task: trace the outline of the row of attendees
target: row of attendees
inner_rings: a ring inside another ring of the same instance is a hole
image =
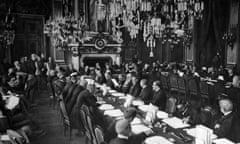
[[[239,116],[235,114],[234,110],[234,106],[230,100],[226,98],[219,100],[219,109],[215,111],[215,114],[211,109],[211,107],[201,107],[200,101],[197,97],[193,97],[183,106],[175,106],[177,107],[173,114],[182,118],[187,122],[194,125],[199,124],[203,124],[214,129],[215,133],[220,137],[225,137],[229,138],[233,140],[240,139],[236,132],[240,125],[238,120]],[[161,81],[155,79],[153,83],[152,83],[146,78],[141,79],[136,73],[119,74],[115,80],[112,75],[108,70],[104,74],[104,81],[99,81],[98,76],[90,75],[91,78],[98,82],[105,84],[113,89],[132,95],[136,99],[140,99],[147,104],[152,104],[156,106],[161,110],[165,110],[167,105],[168,101],[171,101],[171,96],[170,98],[166,96],[166,92],[161,88]],[[60,82],[59,86],[63,88],[60,89],[68,89],[70,94],[75,92],[73,87],[71,88],[65,86],[66,80],[64,76],[64,70],[58,73],[58,81]],[[73,83],[77,83],[78,79],[77,73],[70,74],[70,79]],[[93,69],[94,71],[98,71],[98,69]],[[231,131],[232,127],[235,129]],[[120,133],[120,139],[122,133],[118,132]],[[68,111],[71,113],[71,109]]]
[[[47,68],[45,65],[46,61],[44,59],[43,54],[41,57],[36,55],[37,54],[32,54],[30,60],[26,57],[21,58],[19,61],[15,61],[13,64],[9,64],[1,65],[0,82],[0,121],[1,125],[0,126],[1,134],[7,134],[18,143],[30,143],[30,138],[43,135],[46,133],[40,128],[38,123],[32,117],[31,113],[37,105],[35,100],[38,95],[39,83],[44,81],[43,75],[45,75]],[[9,105],[13,105],[10,108]]]

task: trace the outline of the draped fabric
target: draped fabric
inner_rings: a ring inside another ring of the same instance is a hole
[[[89,22],[90,30],[92,31],[96,31],[96,26],[97,14],[96,16],[97,12],[97,1],[93,0],[90,0],[89,5]]]
[[[229,17],[230,1],[228,0],[205,0],[205,8],[203,18],[200,22],[198,19],[195,23],[195,28],[194,32],[195,36],[194,44],[196,48],[197,54],[196,52],[197,63],[200,65],[208,65],[212,64],[212,60],[218,51],[219,52],[222,58],[221,60],[221,64],[225,63],[224,62],[225,51],[224,50],[225,44],[223,40],[222,41],[222,37],[227,30],[228,23],[229,21]]]

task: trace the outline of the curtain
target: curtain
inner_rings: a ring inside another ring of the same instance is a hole
[[[208,66],[213,63],[212,62],[213,57],[215,56],[217,52],[221,55],[222,59],[221,60],[221,64],[225,63],[224,62],[225,50],[224,52],[225,45],[223,40],[222,39],[223,34],[227,31],[227,27],[229,20],[229,15],[230,1],[228,0],[205,0],[205,7],[202,20],[197,20],[195,23],[195,27],[194,34],[196,37],[195,41],[194,39],[194,44],[196,48],[196,56],[197,60],[196,62],[200,65],[204,65]]]

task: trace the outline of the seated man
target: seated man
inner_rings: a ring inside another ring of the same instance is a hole
[[[109,141],[117,136],[116,130],[115,129],[116,121],[113,121],[108,127],[106,131],[105,139],[107,143],[108,141],[109,143]],[[137,114],[137,110],[133,107],[129,107],[125,110],[127,111],[124,111],[124,119],[131,123],[136,116]]]
[[[233,106],[232,102],[228,99],[221,99],[219,102],[220,110],[223,114],[223,116],[215,122],[214,129],[215,135],[216,133],[218,137],[223,138],[221,137],[229,138],[232,134],[231,128],[232,128],[233,119],[234,113],[232,112],[233,108]]]
[[[154,90],[153,94],[153,98],[151,102],[152,104],[156,106],[161,110],[165,110],[167,97],[166,96],[166,95],[163,89],[160,88],[160,81],[154,81],[153,84],[153,92]]]
[[[105,72],[104,76],[105,76],[106,81],[106,85],[112,89],[116,88],[115,87],[114,82],[113,84],[111,73],[109,72]]]
[[[141,85],[142,89],[140,93],[139,97],[143,102],[148,104],[152,99],[152,90],[150,86],[148,86],[148,82],[147,79],[142,79],[140,82],[140,87]]]
[[[131,129],[131,125],[129,121],[125,119],[121,119],[123,120],[120,120],[116,123],[115,128],[115,129],[117,133],[117,137],[109,142],[111,143],[109,144],[141,144],[147,136],[151,134],[152,132],[153,131],[148,131],[141,133],[137,135],[133,135]]]
[[[131,80],[132,84],[130,88],[129,93],[129,94],[133,96],[134,97],[138,97],[140,93],[141,89],[139,79],[136,75],[133,75],[132,78],[132,82]]]

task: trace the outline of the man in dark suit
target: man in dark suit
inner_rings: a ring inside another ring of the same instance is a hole
[[[130,88],[129,93],[129,94],[135,97],[138,97],[141,91],[141,89],[139,79],[136,75],[133,75],[132,78],[132,82],[131,80],[132,84]]]
[[[151,103],[152,97],[152,89],[149,85],[148,87],[148,83],[147,79],[142,79],[140,82],[140,87],[141,85],[142,89],[140,93],[139,98],[143,101],[148,104],[150,101]]]
[[[116,123],[115,128],[115,129],[117,133],[117,137],[110,141],[110,144],[141,144],[147,136],[151,134],[152,132],[151,130],[149,131],[144,132],[137,135],[133,135],[131,130],[131,126],[129,121],[125,119],[121,119],[123,120],[120,120]]]
[[[153,98],[151,102],[152,104],[158,107],[159,107],[160,110],[165,110],[167,97],[166,96],[166,95],[163,89],[160,88],[160,81],[156,80],[158,81],[154,81],[153,84],[152,88],[153,86],[153,92],[154,90],[153,94]]]
[[[104,138],[106,142],[108,142],[112,139],[116,137],[117,137],[117,133],[115,129],[115,127],[117,120],[115,120],[111,122],[110,123],[107,128],[106,131],[105,137]],[[136,108],[132,107],[128,107],[124,112],[124,119],[125,119],[131,123],[133,121],[137,114],[137,112]]]
[[[72,96],[74,90],[77,86],[77,84],[74,84],[70,86],[68,90],[67,94],[64,100],[65,103],[68,103]]]
[[[220,110],[223,114],[223,116],[215,122],[214,129],[215,135],[216,133],[218,137],[223,138],[223,137],[227,138],[231,137],[232,133],[231,129],[232,129],[233,118],[234,114],[232,111],[233,110],[233,106],[232,102],[228,99],[221,99],[219,102]]]

